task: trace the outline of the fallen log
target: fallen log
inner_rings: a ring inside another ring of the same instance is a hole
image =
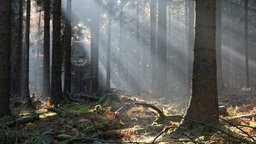
[[[86,103],[84,99],[80,99],[69,97],[69,100],[74,102],[81,103]]]
[[[95,96],[86,95],[82,93],[80,93],[80,97],[86,99],[88,99],[92,101],[97,101],[101,99],[101,97]]]
[[[69,144],[80,143],[99,143],[97,144],[106,143],[102,140],[97,138],[89,137],[80,137],[78,138],[74,138],[70,140],[69,140],[65,142]]]
[[[39,114],[33,114],[35,115],[26,116],[28,117],[23,117],[15,119],[13,119],[9,121],[5,122],[5,126],[10,127],[18,126],[23,124],[27,124],[27,123],[36,121],[40,119],[39,116]]]
[[[47,110],[58,114],[59,115],[63,116],[65,113],[62,111],[56,108],[48,108]]]
[[[80,93],[77,95],[81,98],[75,98],[68,92],[66,92],[64,93],[67,98],[71,101],[77,102],[80,103],[86,103],[84,99],[87,99],[93,101],[98,101],[102,98],[101,97],[93,96],[86,95],[82,93]]]

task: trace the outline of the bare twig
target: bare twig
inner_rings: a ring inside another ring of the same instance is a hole
[[[186,137],[192,142],[196,144],[196,143],[200,143],[195,141],[194,142],[193,138],[192,138],[186,134],[181,132],[182,135]],[[199,138],[198,139],[201,141]]]
[[[122,105],[119,109],[114,112],[116,116],[117,113],[118,114],[121,109],[123,109],[123,107]]]
[[[169,126],[167,127],[166,127],[160,132],[158,134],[154,139],[152,142],[152,143],[156,143],[154,142],[164,133],[169,132],[167,131],[171,128],[178,128],[176,127]]]

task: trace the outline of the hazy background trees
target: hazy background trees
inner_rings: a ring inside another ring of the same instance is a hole
[[[12,0],[12,20],[11,79],[11,87],[13,95],[26,97],[33,94],[48,97],[61,97],[63,91],[67,91],[72,94],[79,93],[94,95],[100,95],[106,90],[113,88],[120,89],[138,95],[147,93],[152,95],[156,98],[166,97],[185,106],[189,99],[191,87],[194,40],[194,1],[180,0],[167,1],[149,0],[134,0],[130,1],[124,0],[115,1],[107,0],[101,0],[47,1],[34,0],[22,1]],[[240,1],[236,0],[217,1],[216,14],[217,18],[216,25],[216,37],[217,73],[218,90],[221,95],[227,91],[242,92],[255,90],[256,82],[254,78],[256,69],[255,58],[255,20],[256,6],[253,0]]]

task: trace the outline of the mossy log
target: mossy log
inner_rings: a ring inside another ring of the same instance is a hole
[[[39,116],[39,114],[33,114],[35,115],[25,116],[27,117],[22,117],[15,119],[13,119],[9,121],[5,122],[5,126],[10,127],[18,126],[24,124],[26,124],[30,122],[34,122],[40,119]]]

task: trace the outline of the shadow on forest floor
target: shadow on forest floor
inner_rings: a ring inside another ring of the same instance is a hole
[[[21,105],[17,105],[17,102],[12,101],[12,116],[8,117],[4,117],[0,119],[0,136],[1,142],[9,144],[18,143],[33,143],[37,144],[52,143],[121,143],[125,142],[132,143],[140,143],[138,142],[152,143],[154,139],[158,143],[235,143],[239,142],[244,143],[256,141],[256,124],[255,120],[256,106],[256,94],[243,93],[249,96],[242,96],[243,94],[232,94],[228,92],[219,98],[219,103],[225,107],[225,115],[220,116],[221,122],[219,126],[207,125],[198,123],[198,127],[193,129],[179,128],[178,132],[176,128],[179,126],[179,121],[167,119],[163,119],[159,120],[160,115],[155,108],[159,108],[164,114],[169,116],[173,115],[178,116],[185,111],[185,107],[169,101],[165,98],[156,100],[147,95],[143,96],[132,96],[124,92],[119,91],[115,91],[105,95],[95,102],[90,101],[90,98],[83,99],[78,95],[74,98],[76,102],[68,100],[63,100],[62,104],[58,107],[51,107],[49,103],[44,103],[39,98],[34,100],[35,109],[27,109]]]

